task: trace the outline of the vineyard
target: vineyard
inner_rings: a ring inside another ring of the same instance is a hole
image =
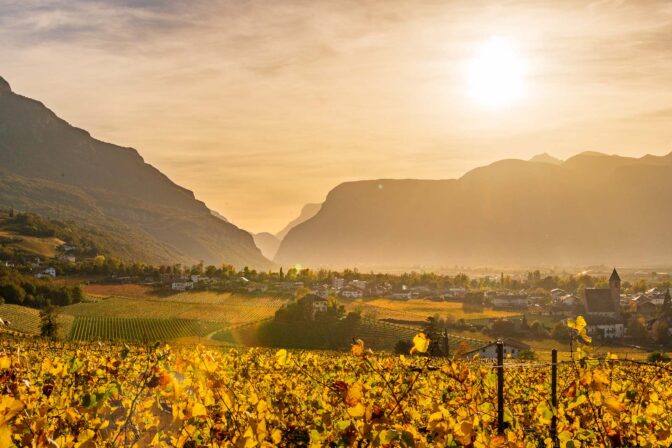
[[[361,299],[350,301],[347,306],[349,310],[359,310],[364,314],[380,319],[389,319],[415,321],[422,320],[437,314],[444,319],[449,314],[454,320],[461,319],[472,321],[488,319],[520,316],[519,312],[481,308],[470,309],[462,303],[439,301],[434,301],[423,299],[400,300],[381,298],[370,300]]]
[[[410,341],[419,330],[419,328],[393,324],[381,321],[362,319],[357,327],[347,339],[348,342],[352,339],[363,339],[371,342],[371,347],[377,350],[384,350],[390,352],[394,350],[396,344],[402,339]],[[258,346],[259,344],[256,338],[256,332],[259,326],[269,319],[265,319],[255,322],[242,324],[223,329],[213,334],[211,339],[229,344],[247,346]],[[466,339],[455,340],[451,340],[450,346],[453,350],[459,342]]]
[[[38,335],[40,332],[40,323],[39,310],[22,306],[10,304],[0,304],[0,318],[12,323],[8,328],[14,331],[30,335]],[[65,336],[69,333],[73,320],[72,316],[63,315],[59,315],[57,319],[60,326],[59,332],[61,336]]]
[[[164,341],[193,336],[204,336],[221,328],[222,323],[181,319],[133,318],[104,317],[76,317],[73,323],[69,338],[73,340],[87,341],[102,340],[121,340],[142,342],[143,341]]]
[[[498,426],[496,365],[486,362],[437,359],[409,355],[398,357],[374,354],[362,343],[354,344],[350,354],[229,349],[222,351],[198,347],[139,346],[81,343],[59,343],[11,338],[0,340],[0,383],[4,392],[0,401],[0,446],[120,447],[169,446],[347,446],[356,445],[421,447],[440,446],[509,447],[553,446],[554,438],[561,447],[630,446],[669,446],[672,441],[672,369],[667,364],[632,364],[615,359],[595,360],[584,358],[558,365],[558,401],[554,411],[551,400],[551,370],[548,364],[505,361],[503,373],[504,396],[503,427]],[[414,352],[422,351],[423,339],[417,337]],[[552,417],[556,417],[557,437],[552,437]]]
[[[159,319],[186,319],[222,322],[231,325],[255,321],[273,316],[276,310],[284,303],[282,300],[265,297],[258,298],[228,295],[215,295],[220,297],[220,301],[208,300],[213,296],[203,295],[188,295],[184,294],[162,299],[146,299],[119,297],[115,296],[89,303],[82,303],[63,307],[60,313],[80,317],[94,317],[101,316],[123,318],[135,318],[139,317]]]

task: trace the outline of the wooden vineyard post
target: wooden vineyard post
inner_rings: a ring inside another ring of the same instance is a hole
[[[501,340],[497,342],[497,402],[498,434],[504,434],[504,396],[503,392],[504,386],[503,349],[503,343]]]
[[[557,350],[553,348],[552,352],[551,373],[551,400],[553,415],[551,421],[551,436],[553,443],[554,448],[558,446],[557,429]]]

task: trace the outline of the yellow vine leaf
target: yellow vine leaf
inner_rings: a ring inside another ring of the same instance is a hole
[[[424,353],[428,351],[430,341],[424,333],[418,333],[413,339],[413,346],[410,352],[411,354],[420,353]]]
[[[355,343],[351,346],[351,354],[357,357],[362,357],[365,355],[365,351],[364,342],[362,339],[357,339]]]
[[[8,395],[3,395],[0,399],[0,427],[4,425],[15,416],[24,408],[24,404],[20,401],[15,399]]]
[[[282,431],[279,429],[274,429],[271,434],[271,438],[274,444],[279,445],[282,440]]]
[[[364,387],[363,382],[358,381],[349,386],[346,394],[345,401],[349,406],[354,406],[362,401]]]
[[[359,403],[354,406],[349,407],[347,410],[348,415],[354,418],[360,418],[364,416],[365,414],[366,409],[364,405],[360,403]]]
[[[592,338],[586,334],[587,324],[583,316],[579,315],[575,320],[567,320],[567,326],[572,329],[576,330],[578,336],[584,341],[588,343],[592,343]]]
[[[192,409],[192,417],[196,417],[207,416],[207,411],[204,405],[200,403],[195,403]]]
[[[286,349],[281,349],[276,352],[275,356],[276,362],[279,366],[283,366],[287,363],[289,359],[289,355]]]
[[[11,437],[12,436],[12,432],[10,428],[6,425],[1,425],[0,428],[0,446],[5,447],[9,447],[13,445]]]
[[[617,398],[613,396],[609,396],[604,399],[604,403],[610,411],[616,414],[617,414],[621,413],[624,409],[624,405]]]

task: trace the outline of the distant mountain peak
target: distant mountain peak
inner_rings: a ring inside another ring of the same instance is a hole
[[[12,92],[10,84],[1,76],[0,77],[0,93],[11,92]]]
[[[285,226],[282,230],[274,235],[280,240],[284,239],[291,229],[300,224],[310,219],[318,213],[321,207],[321,203],[306,203],[302,208],[299,216]]]
[[[562,164],[562,160],[552,156],[545,152],[536,155],[529,159],[530,162],[545,163],[547,163],[551,164],[558,165]]]

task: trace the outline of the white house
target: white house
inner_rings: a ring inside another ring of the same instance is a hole
[[[363,297],[363,295],[362,291],[355,289],[347,289],[340,292],[340,295],[345,298],[359,298]]]
[[[328,300],[318,296],[314,294],[308,294],[300,299],[300,303],[305,307],[309,307],[311,312],[311,316],[314,320],[316,313],[322,313],[327,312],[328,308]]]
[[[498,308],[526,308],[528,304],[527,296],[518,294],[507,294],[505,295],[499,295],[492,300],[493,307]]]
[[[53,277],[51,278],[56,277],[56,272],[55,268],[51,267],[48,267],[37,274],[34,276],[38,278]]]
[[[367,285],[367,281],[361,280],[352,280],[348,285],[361,290],[362,290],[366,289]]]
[[[551,290],[551,295],[554,300],[557,300],[562,297],[567,295],[568,293],[562,289],[558,288],[554,288],[556,289]]]
[[[525,343],[509,338],[503,339],[503,354],[505,358],[509,357],[514,358],[518,357],[522,351],[528,351],[532,348]],[[497,341],[493,341],[475,350],[466,353],[464,357],[471,358],[478,357],[481,359],[497,359]]]
[[[663,289],[655,288],[651,288],[642,295],[647,298],[652,304],[659,306],[663,305],[663,304],[667,290]]]
[[[595,336],[600,336],[605,339],[619,339],[623,337],[625,332],[625,328],[623,323],[606,323],[604,324],[588,325],[588,334]]]
[[[178,291],[182,291],[191,290],[193,287],[193,282],[187,281],[189,282],[173,282],[172,285],[172,290]]]
[[[312,305],[314,313],[321,312],[327,312],[328,306],[328,301],[325,299],[321,300],[317,300],[313,301]]]
[[[411,299],[413,294],[412,291],[405,291],[401,292],[397,292],[392,294],[391,297],[395,299]]]
[[[589,316],[587,319],[587,332],[590,336],[601,339],[619,339],[624,337],[625,333],[625,326],[622,321],[618,320],[618,319],[606,316]]]
[[[332,287],[336,289],[340,289],[344,287],[345,283],[345,279],[337,277],[336,277],[332,279]]]
[[[579,302],[579,298],[572,294],[567,294],[557,299],[557,304],[572,307]]]

